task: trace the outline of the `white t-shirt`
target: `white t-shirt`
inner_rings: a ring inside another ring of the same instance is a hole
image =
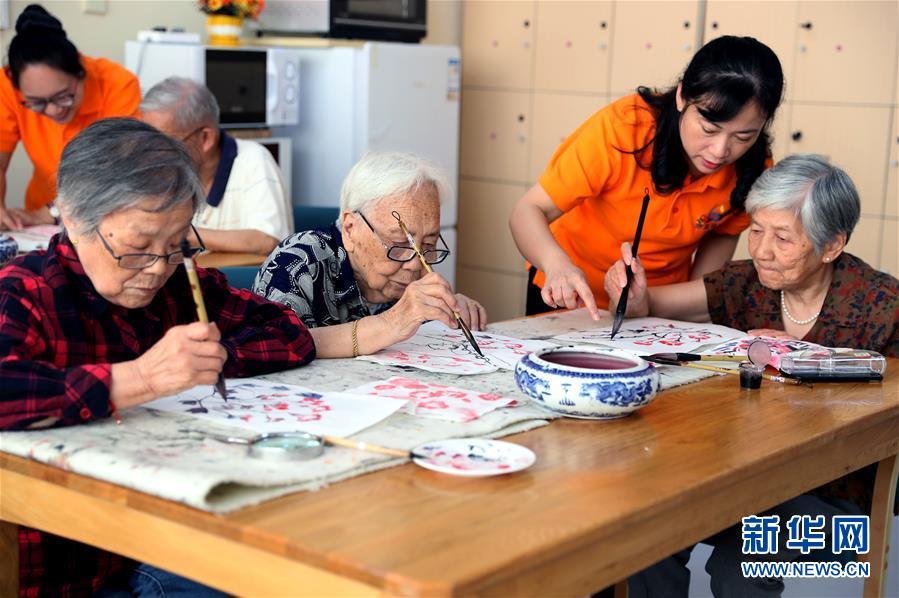
[[[273,237],[280,241],[293,233],[293,217],[291,204],[286,195],[280,169],[269,151],[256,141],[226,137],[223,132],[223,146],[222,159],[215,179],[227,176],[227,182],[218,206],[205,205],[193,220],[196,227],[218,230],[252,229],[260,231]],[[236,142],[237,153],[228,174],[226,148],[231,140]],[[216,192],[215,180],[210,195]]]

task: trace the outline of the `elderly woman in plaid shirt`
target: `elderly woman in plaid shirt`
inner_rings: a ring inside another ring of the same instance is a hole
[[[186,238],[197,251],[203,245],[190,225],[204,192],[184,147],[148,125],[129,119],[106,119],[91,125],[70,142],[63,153],[58,173],[58,205],[66,230],[53,239],[48,249],[18,258],[0,272],[0,430],[18,430],[85,423],[109,417],[115,412],[202,384],[214,384],[220,372],[230,377],[251,376],[303,365],[316,356],[310,333],[290,308],[229,287],[222,273],[199,269],[200,281],[211,323],[199,323],[185,272],[180,244]],[[20,528],[20,595],[82,595],[119,587],[136,591],[144,580],[154,591],[186,588],[190,595],[210,594],[215,591],[146,566],[138,567],[118,556],[25,527]]]

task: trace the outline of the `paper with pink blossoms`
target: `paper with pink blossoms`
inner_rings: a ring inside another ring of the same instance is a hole
[[[349,390],[348,392],[359,395],[370,395],[409,401],[402,410],[411,415],[455,422],[468,422],[498,408],[518,405],[514,398],[506,398],[493,393],[472,391],[454,387],[402,377],[394,377],[387,380],[372,382]]]
[[[224,401],[212,386],[198,386],[173,396],[163,398],[144,404],[146,408],[189,415],[215,422],[240,427],[258,433],[289,432],[301,431],[317,435],[350,436],[381,421],[404,406],[408,400],[401,399],[365,397],[344,392],[317,392],[303,387],[257,379],[227,380],[228,400]]]
[[[460,330],[449,328],[439,322],[433,321],[422,325],[414,336],[407,340],[390,346],[372,355],[361,356],[357,358],[387,365],[411,367],[433,372],[466,375],[488,373],[501,369],[513,370],[516,364],[524,355],[553,345],[544,341],[517,339],[490,333],[472,331],[484,356],[478,355]]]
[[[761,336],[748,336],[724,342],[703,352],[708,354],[746,355],[750,344],[755,341],[762,340],[767,344],[772,356],[768,365],[780,370],[781,355],[795,351],[824,349],[821,345],[796,339],[783,339]]]

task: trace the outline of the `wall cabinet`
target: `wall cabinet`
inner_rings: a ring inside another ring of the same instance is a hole
[[[612,14],[613,2],[562,1],[537,2],[537,20],[535,60],[535,90],[597,93],[607,93],[609,85],[609,73]]]
[[[812,152],[825,155],[850,175],[855,183],[861,200],[863,213],[871,215],[881,215],[883,202],[891,115],[892,110],[886,107],[805,105],[793,105],[791,112],[791,135],[788,145],[788,153]]]
[[[884,271],[899,279],[899,221],[892,219],[884,220],[883,238],[881,258],[879,267]]]
[[[615,15],[613,31],[610,92],[624,94],[632,92],[640,85],[655,87],[668,87],[676,83],[680,73],[684,70],[695,51],[701,28],[698,22],[699,2],[667,1],[629,2],[618,1],[615,5]]]
[[[520,274],[524,272],[525,261],[520,254],[512,238],[508,224],[508,220],[515,203],[527,191],[528,186],[472,180],[464,180],[460,182],[459,192],[461,217],[459,223],[459,229],[465,231],[465,241],[459,245],[459,263],[463,266],[497,269]]]
[[[465,89],[462,93],[461,140],[460,171],[461,176],[481,177],[511,181],[525,181],[527,177],[530,125],[530,93]]]
[[[527,89],[532,86],[535,2],[485,0],[466,2],[464,7],[462,60],[463,68],[463,85]]]
[[[523,271],[519,274],[502,272],[462,266],[457,273],[458,285],[460,292],[477,299],[486,309],[489,322],[493,322],[522,316],[525,312],[527,277]]]
[[[531,151],[528,182],[536,182],[545,169],[558,146],[584,121],[609,102],[606,96],[590,96],[534,93],[533,119]]]
[[[884,207],[883,211],[884,215],[894,217],[899,217],[899,185],[897,185],[897,177],[899,177],[899,108],[895,108],[892,117],[892,123],[890,143],[890,152],[887,165],[887,182],[884,200]]]

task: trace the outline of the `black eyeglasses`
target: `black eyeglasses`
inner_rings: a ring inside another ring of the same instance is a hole
[[[359,215],[387,251],[387,256],[390,260],[404,263],[417,258],[414,248],[407,246],[389,246],[361,212],[357,210],[355,213]],[[450,254],[450,250],[440,234],[438,232],[438,241],[443,244],[443,249],[426,249],[422,248],[422,254],[427,264],[434,265],[443,262]]]
[[[177,265],[184,262],[185,254],[180,249],[174,252],[162,255],[149,253],[131,253],[117,256],[102,234],[98,229],[98,233],[102,243],[111,256],[117,261],[119,266],[126,269],[144,269],[152,266],[160,259],[164,259],[168,265]],[[200,247],[193,247],[189,249],[188,257],[192,257],[198,253],[206,249],[195,227],[191,224],[191,229],[196,237]]]
[[[75,91],[68,91],[58,94],[51,98],[43,98],[27,99],[20,102],[21,105],[27,109],[39,113],[43,113],[51,103],[58,108],[68,108],[74,105],[75,101]],[[78,82],[76,81],[75,85],[77,89]]]

